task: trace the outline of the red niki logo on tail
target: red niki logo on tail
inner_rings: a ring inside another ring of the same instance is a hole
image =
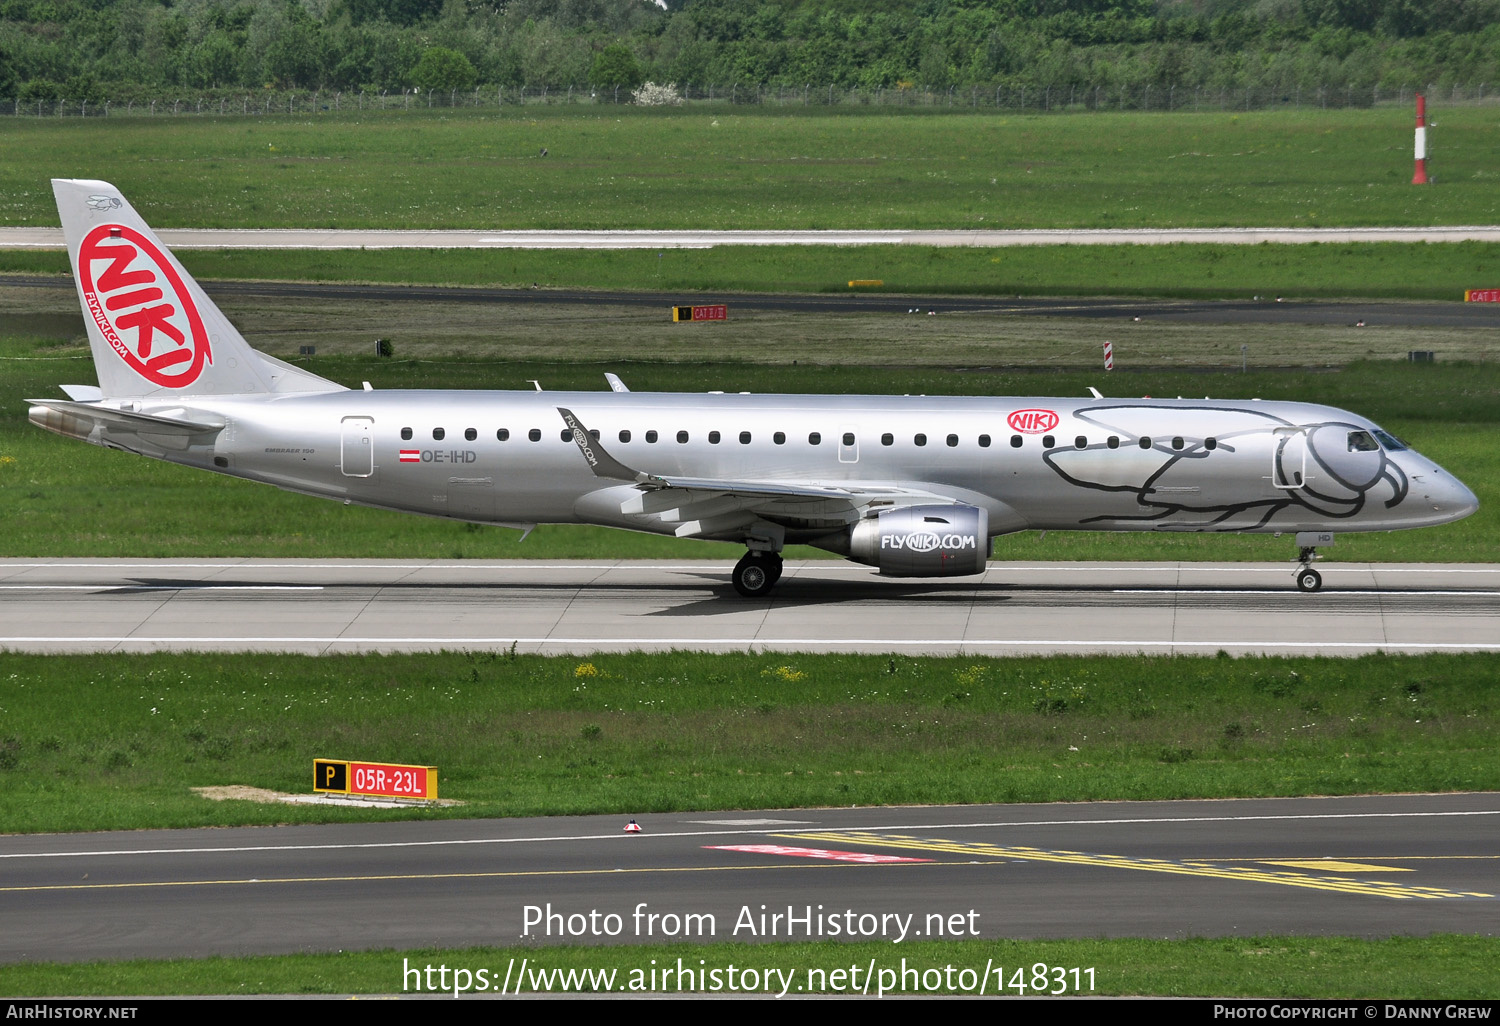
[[[165,388],[183,388],[195,382],[212,359],[209,341],[201,316],[178,272],[154,242],[128,226],[101,224],[90,231],[81,244],[78,257],[78,276],[87,309],[107,342],[122,359],[142,377]]]

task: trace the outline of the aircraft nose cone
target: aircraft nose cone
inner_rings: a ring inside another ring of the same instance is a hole
[[[1413,489],[1434,512],[1442,514],[1447,521],[1459,520],[1476,512],[1479,505],[1478,500],[1474,493],[1460,481],[1440,468],[1434,467]]]

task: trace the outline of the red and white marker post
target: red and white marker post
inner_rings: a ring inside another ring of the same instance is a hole
[[[1112,347],[1112,342],[1106,340],[1103,344],[1104,360],[1104,367],[1106,371],[1112,371],[1114,365]]]
[[[1412,184],[1429,184],[1427,172],[1425,97],[1421,94],[1416,94],[1415,162],[1415,169]]]

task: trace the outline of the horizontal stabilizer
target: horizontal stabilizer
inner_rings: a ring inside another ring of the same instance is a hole
[[[61,385],[60,387],[64,393],[68,395],[70,399],[80,402],[95,402],[104,398],[102,390],[96,386],[84,385]]]
[[[168,448],[185,448],[193,444],[207,445],[226,423],[223,418],[198,411],[161,411],[149,414],[119,409],[94,403],[49,399],[32,399],[29,420],[37,426],[57,434],[103,443],[93,436],[96,430],[130,435]]]

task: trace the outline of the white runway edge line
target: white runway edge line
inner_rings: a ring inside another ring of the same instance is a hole
[[[1500,596],[1500,591],[1472,589],[1458,590],[1394,590],[1369,587],[1355,590],[1346,590],[1322,593],[1321,598],[1416,596],[1430,596],[1441,597],[1464,596],[1492,597]],[[1222,595],[1244,596],[1249,595],[1288,595],[1288,589],[1255,589],[1251,588],[1223,589],[1160,586],[1153,588],[1113,589],[1111,594],[1187,595],[1191,596]]]
[[[547,560],[475,563],[438,561],[401,563],[304,561],[300,562],[260,562],[250,558],[235,562],[99,562],[77,561],[49,562],[0,562],[0,574],[9,569],[211,569],[293,569],[440,570],[445,571],[476,570],[503,572],[547,570],[565,570],[630,572],[637,571],[727,572],[733,561],[709,563],[679,563],[671,561],[625,561],[591,564],[551,562]],[[1034,564],[991,563],[984,575],[1019,572],[1056,572],[1060,571],[1101,572],[1268,573],[1288,575],[1290,566],[1266,566],[1231,564],[1141,562],[1118,564],[1095,564],[1082,561]],[[1321,573],[1376,573],[1487,574],[1500,576],[1500,565],[1458,565],[1334,564],[1318,562]],[[787,571],[831,572],[875,576],[868,567],[847,564],[839,559],[805,561],[789,564]]]
[[[1456,810],[1435,812],[1392,812],[1219,816],[1201,816],[1009,821],[966,823],[856,825],[825,828],[819,832],[842,833],[878,833],[894,831],[1026,828],[1031,827],[1184,824],[1220,822],[1276,822],[1369,819],[1444,818],[1500,815],[1500,810]],[[641,836],[613,831],[603,834],[451,839],[444,840],[290,845],[241,846],[0,853],[0,859],[91,857],[134,857],[151,855],[239,853],[281,851],[311,851],[470,846],[474,845],[597,841],[626,839],[639,845]],[[648,836],[653,839],[753,836],[774,836],[799,830],[783,826],[754,829],[702,831],[654,831]]]
[[[107,583],[78,585],[22,584],[0,584],[0,590],[77,590],[96,591],[100,590],[121,591],[321,591],[325,588],[320,585],[220,585],[206,584],[150,585],[113,582]]]
[[[1253,245],[1265,242],[1292,244],[1370,242],[1500,242],[1500,226],[1471,225],[1431,227],[1297,228],[1281,227],[968,230],[798,230],[776,231],[726,230],[509,230],[203,229],[160,229],[157,234],[173,249],[387,249],[442,248],[572,249],[709,248],[722,245],[912,245],[938,247],[1004,247],[1050,245],[1110,245],[1200,243]],[[61,228],[44,227],[0,227],[0,249],[65,249]]]
[[[475,645],[494,646],[579,646],[598,650],[600,646],[671,646],[677,648],[727,648],[752,650],[760,646],[771,646],[780,651],[798,651],[797,647],[864,646],[933,647],[1078,648],[1127,652],[1164,648],[1281,650],[1416,651],[1500,651],[1500,643],[1365,642],[1299,642],[1276,639],[1204,641],[997,639],[828,639],[747,637],[715,639],[691,638],[626,638],[599,636],[584,638],[466,638],[432,637],[410,638],[321,636],[224,637],[216,636],[174,637],[131,635],[127,636],[0,636],[0,647],[10,644],[231,644],[240,645],[267,644],[405,646],[442,647]]]

